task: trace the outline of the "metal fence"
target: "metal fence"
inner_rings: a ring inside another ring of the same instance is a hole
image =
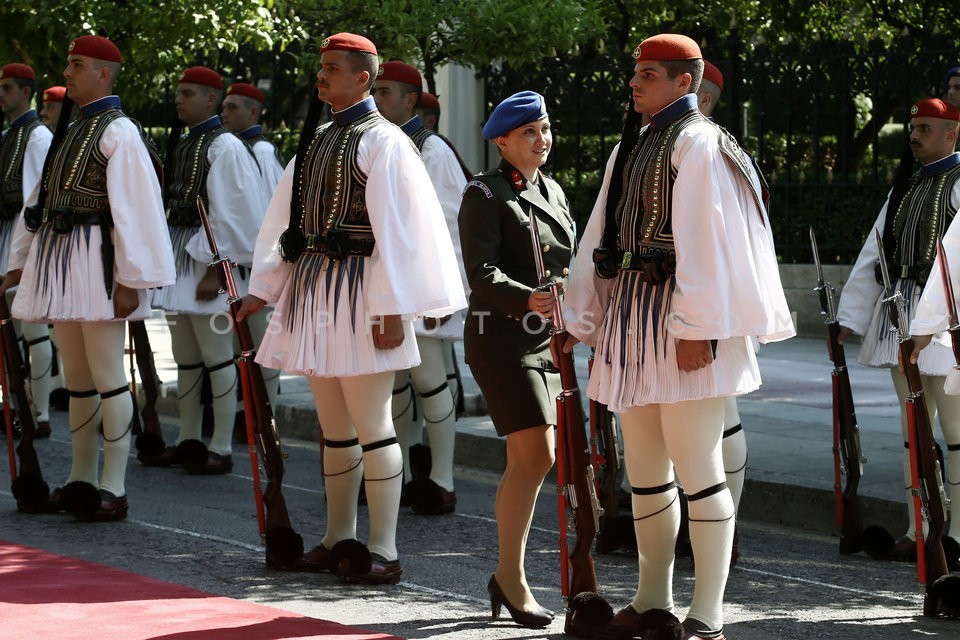
[[[809,227],[813,226],[821,238],[820,249],[825,262],[852,263],[882,206],[905,149],[909,106],[918,99],[942,94],[944,70],[960,63],[956,48],[921,51],[872,44],[867,53],[855,53],[852,46],[842,43],[818,48],[810,44],[752,48],[748,55],[737,38],[728,38],[708,56],[725,74],[725,87],[715,119],[730,130],[757,159],[771,186],[771,216],[778,252],[783,262],[810,263]],[[561,182],[580,221],[585,221],[596,197],[607,157],[619,138],[632,64],[628,54],[554,59],[538,66],[505,67],[485,73],[487,112],[505,96],[522,89],[534,89],[547,97],[556,142],[548,170]]]

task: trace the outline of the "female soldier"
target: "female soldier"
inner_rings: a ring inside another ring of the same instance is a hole
[[[459,219],[464,265],[471,290],[469,311],[464,330],[465,359],[483,393],[498,434],[507,438],[507,464],[496,494],[495,512],[498,529],[499,563],[488,585],[494,619],[504,604],[517,624],[528,627],[546,627],[554,614],[537,603],[527,583],[524,570],[525,547],[539,489],[554,460],[555,399],[560,390],[559,376],[549,352],[548,320],[551,316],[552,295],[539,290],[529,227],[531,211],[537,220],[545,269],[556,277],[566,273],[575,240],[574,224],[561,188],[538,169],[546,161],[553,141],[543,96],[526,90],[513,95],[498,105],[482,130],[485,139],[496,143],[502,159],[498,169],[479,174],[465,189]]]

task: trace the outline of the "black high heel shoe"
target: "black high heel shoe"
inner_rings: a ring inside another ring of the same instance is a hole
[[[492,575],[487,587],[490,598],[493,619],[498,619],[501,611],[501,605],[505,606],[514,622],[521,626],[529,628],[542,628],[550,624],[554,616],[553,612],[537,604],[537,610],[531,612],[519,610],[512,605],[504,594],[496,580],[495,575]]]

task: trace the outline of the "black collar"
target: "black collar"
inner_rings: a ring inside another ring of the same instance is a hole
[[[698,108],[696,94],[690,93],[679,98],[656,113],[650,116],[650,126],[653,131],[659,130],[665,127],[684,114],[694,109]]]
[[[418,114],[415,114],[412,118],[402,125],[401,128],[409,137],[415,132],[424,126]]]
[[[219,115],[215,115],[202,122],[190,128],[190,134],[202,134],[221,126],[221,121]]]
[[[91,102],[79,107],[83,117],[90,117],[97,114],[112,108],[119,109],[121,105],[119,96],[114,95],[110,95]]]
[[[255,137],[262,135],[262,126],[258,124],[247,128],[239,133],[238,135],[241,139],[248,140]]]
[[[333,112],[332,117],[335,126],[345,126],[371,112],[376,110],[376,104],[373,96],[368,97],[353,105],[345,109],[338,112]]]
[[[924,166],[921,169],[921,176],[926,177],[938,175],[960,164],[960,153],[955,152],[946,157]]]

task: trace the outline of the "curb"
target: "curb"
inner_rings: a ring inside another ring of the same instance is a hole
[[[738,517],[747,520],[772,525],[802,529],[835,537],[839,536],[835,518],[835,502],[833,490],[774,482],[752,477],[748,466]],[[486,406],[482,394],[465,394],[466,414],[458,420],[455,459],[455,465],[501,474],[506,464],[506,440],[497,436],[492,423],[486,413]],[[306,403],[296,404],[279,404],[273,409],[283,439],[318,442],[316,411]],[[869,496],[860,495],[859,500],[865,526],[876,525],[884,527],[896,537],[906,526],[905,507],[901,502]],[[157,403],[157,412],[176,418],[178,414],[175,386],[165,384]],[[545,479],[545,485],[556,485],[555,466]]]

